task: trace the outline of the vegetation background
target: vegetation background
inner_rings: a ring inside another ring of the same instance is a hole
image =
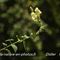
[[[41,17],[42,21],[44,21],[48,26],[48,32],[44,32],[46,31],[40,33],[39,35],[40,36],[36,38],[37,40],[34,44],[33,39],[29,38],[31,39],[26,40],[25,49],[23,43],[19,44],[17,44],[18,48],[18,49],[17,53],[26,52],[33,52],[31,53],[36,52],[37,54],[37,56],[33,57],[23,57],[25,58],[18,56],[20,57],[0,57],[0,60],[6,59],[13,60],[53,60],[57,59],[58,55],[58,54],[60,51],[60,0],[0,0],[0,49],[2,48],[1,44],[4,42],[6,41],[4,40],[10,39],[14,39],[16,42],[17,37],[16,39],[16,35],[18,35],[20,39],[21,34],[22,35],[26,34],[28,35],[32,33],[30,32],[34,32],[34,34],[37,30],[38,32],[39,26],[32,21],[31,18],[30,13],[31,15],[30,6],[34,7],[33,8],[34,10],[37,6],[42,12]],[[57,54],[56,57],[49,57],[47,56],[46,58],[45,54],[46,52],[50,52],[50,53],[52,52]],[[12,53],[14,53],[12,49],[10,48]],[[38,40],[39,38],[39,42]],[[42,46],[41,44],[42,42]],[[37,47],[36,45],[37,43]]]

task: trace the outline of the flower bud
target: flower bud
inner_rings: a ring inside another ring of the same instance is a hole
[[[42,12],[36,7],[35,10],[36,15],[39,17]]]
[[[32,19],[34,20],[38,17],[37,16],[33,11],[31,14]]]

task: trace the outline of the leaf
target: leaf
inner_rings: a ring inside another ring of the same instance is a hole
[[[27,39],[29,38],[29,36],[25,35],[21,37]]]
[[[5,43],[1,43],[5,46],[7,46],[7,44]]]
[[[16,52],[18,48],[17,47],[15,44],[11,44],[12,49],[13,47],[14,52]]]
[[[24,36],[27,40],[29,37],[30,36],[24,35]]]
[[[22,41],[18,38],[17,37],[18,41]]]
[[[16,36],[18,41],[21,42],[23,41],[19,39],[17,35]]]
[[[11,54],[10,50],[8,49],[4,49],[10,54]]]
[[[10,50],[8,49],[5,49],[1,50],[1,52],[11,54]]]
[[[6,40],[6,42],[10,41],[8,42],[13,41],[14,41],[14,39],[10,39]]]

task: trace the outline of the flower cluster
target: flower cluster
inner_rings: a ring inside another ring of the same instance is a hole
[[[37,21],[37,20],[40,16],[40,15],[42,12],[36,7],[34,11],[33,12],[33,8],[31,7],[30,7],[32,10],[31,14],[32,20]]]

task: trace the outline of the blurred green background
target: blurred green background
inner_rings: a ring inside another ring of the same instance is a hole
[[[21,35],[27,34],[29,36],[32,32],[35,33],[38,31],[39,27],[38,25],[34,23],[31,19],[30,12],[31,14],[30,7],[31,6],[32,6],[34,10],[37,6],[42,12],[41,17],[42,21],[44,21],[48,26],[47,30],[49,31],[46,32],[44,31],[39,34],[40,35],[36,37],[35,35],[31,37],[33,37],[36,39],[31,39],[31,38],[27,40],[26,41],[26,42],[24,46],[22,42],[21,44],[19,44],[17,44],[18,48],[18,49],[17,53],[26,52],[26,51],[29,52],[36,52],[37,54],[37,56],[33,57],[23,57],[25,58],[21,57],[8,57],[5,59],[14,60],[29,60],[27,59],[32,60],[53,60],[57,59],[58,54],[60,51],[60,0],[0,0],[0,46],[1,44],[1,43],[8,39],[11,39],[12,38],[16,40],[16,36],[17,34],[20,38]],[[50,57],[46,56],[48,57],[45,56],[46,52],[50,52],[50,53],[52,52],[57,54],[57,56],[55,57]],[[5,58],[0,57],[0,60],[2,60],[6,58],[4,57]],[[1,50],[1,45],[0,48]],[[24,47],[25,45],[25,47],[25,50]]]

